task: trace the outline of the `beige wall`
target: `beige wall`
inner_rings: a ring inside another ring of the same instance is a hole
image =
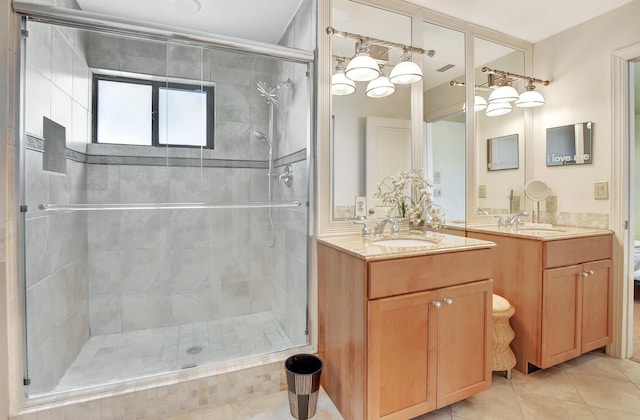
[[[540,88],[546,99],[546,105],[533,110],[533,136],[532,140],[533,160],[533,179],[539,179],[547,183],[558,197],[557,202],[559,212],[590,213],[608,214],[611,210],[611,200],[594,200],[594,182],[611,181],[612,160],[611,129],[611,97],[612,93],[611,56],[613,51],[640,41],[640,2],[635,1],[619,8],[533,45],[533,76],[552,80],[549,86]],[[595,124],[594,135],[593,164],[568,167],[546,167],[545,152],[546,128],[592,120]]]

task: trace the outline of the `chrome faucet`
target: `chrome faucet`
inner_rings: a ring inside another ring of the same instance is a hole
[[[523,215],[525,217],[529,215],[526,211],[521,211],[516,214],[507,217],[504,221],[504,225],[507,226],[512,227],[510,226],[518,227],[524,225]],[[500,223],[499,221],[499,225],[500,227]]]
[[[384,229],[387,223],[391,223],[392,224],[391,229],[391,234],[398,234],[399,232],[399,228],[397,223],[395,219],[392,218],[387,216],[379,222],[374,226],[374,234],[376,235],[380,235],[384,233]]]
[[[361,216],[356,217],[357,220],[354,220],[354,224],[361,224],[362,228],[361,233],[363,237],[367,237],[369,236],[371,231],[365,220],[365,218]]]

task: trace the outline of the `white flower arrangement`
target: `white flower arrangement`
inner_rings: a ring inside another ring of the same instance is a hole
[[[391,216],[394,211],[397,211],[397,217],[408,218],[411,224],[415,226],[423,226],[438,230],[441,228],[445,221],[445,215],[443,209],[433,202],[433,195],[431,191],[434,183],[429,179],[424,178],[422,169],[407,171],[402,171],[396,176],[387,176],[382,182],[378,184],[378,190],[373,196],[382,200],[382,204],[389,207],[387,216]]]

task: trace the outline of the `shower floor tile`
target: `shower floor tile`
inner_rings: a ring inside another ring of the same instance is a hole
[[[78,356],[61,380],[55,392],[71,390],[90,386],[99,385],[160,373],[278,351],[291,348],[293,344],[271,312],[267,311],[218,320],[201,322],[170,327],[159,328],[90,337]]]

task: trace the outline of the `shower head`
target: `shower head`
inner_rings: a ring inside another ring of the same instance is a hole
[[[268,144],[271,149],[272,145],[272,144],[270,140],[263,132],[259,130],[254,128],[252,132],[256,139],[260,139],[265,140]]]

